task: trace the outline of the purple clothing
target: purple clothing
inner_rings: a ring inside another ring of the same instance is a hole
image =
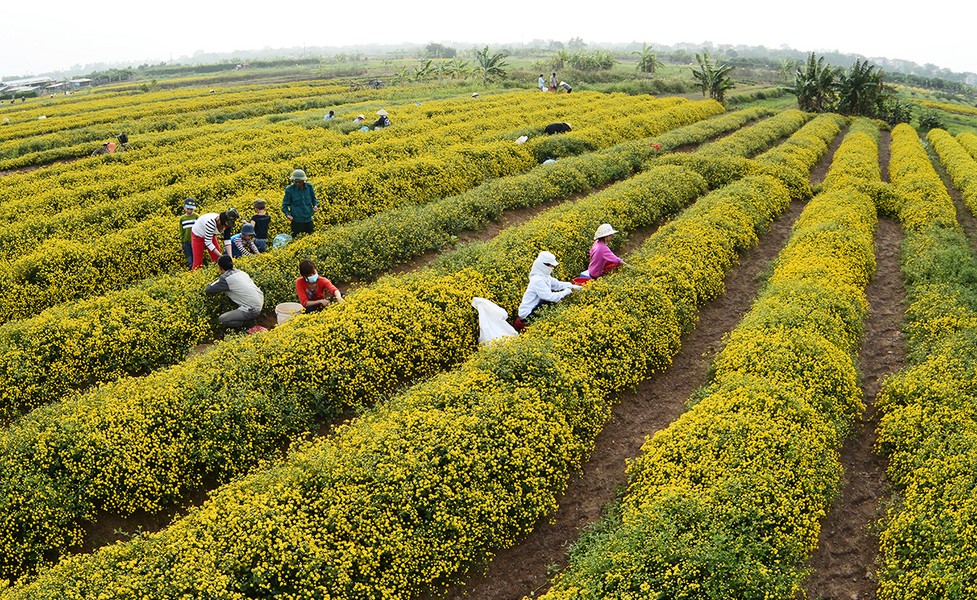
[[[622,262],[620,258],[616,256],[604,242],[600,240],[596,240],[590,250],[590,261],[588,271],[592,278],[597,278],[603,275],[607,267],[611,265],[617,265]]]

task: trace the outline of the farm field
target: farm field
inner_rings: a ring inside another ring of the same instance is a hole
[[[977,266],[977,137],[841,117],[759,107],[728,110],[715,101],[588,91],[570,94],[487,90],[476,97],[420,88],[353,91],[327,81],[83,94],[2,110],[9,121],[0,132],[0,349],[0,598],[968,598],[977,596],[973,417]],[[236,207],[246,218],[254,198],[268,199],[274,235],[288,230],[278,201],[293,169],[305,169],[321,201],[314,232],[268,254],[234,261],[264,290],[268,325],[276,303],[293,301],[298,261],[311,257],[347,300],[255,335],[226,334],[215,319],[231,302],[200,294],[217,270],[187,272],[176,234],[183,198],[196,197],[203,213]],[[554,251],[561,280],[585,269],[594,230],[606,221],[622,232],[611,244],[629,265],[550,307],[518,338],[479,348],[474,296],[489,298],[514,314],[537,252]],[[131,147],[107,157],[88,154],[123,130]],[[387,110],[392,126],[362,131],[352,118]],[[547,137],[546,123],[572,122],[572,132]]]

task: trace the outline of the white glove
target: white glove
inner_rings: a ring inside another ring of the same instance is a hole
[[[571,284],[570,286],[571,290],[578,290],[582,289],[582,286],[574,284]]]

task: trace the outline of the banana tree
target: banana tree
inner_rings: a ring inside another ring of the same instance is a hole
[[[696,53],[696,59],[699,65],[699,70],[692,66],[692,74],[704,96],[708,93],[710,97],[723,104],[727,90],[736,86],[728,74],[734,67],[724,63],[713,65],[709,59],[708,54],[704,52],[701,56]]]
[[[475,57],[477,65],[477,70],[482,76],[483,86],[487,86],[489,80],[496,79],[504,79],[507,74],[505,68],[509,65],[505,60],[507,55],[501,52],[497,53],[492,53],[487,45],[481,50],[475,50]]]

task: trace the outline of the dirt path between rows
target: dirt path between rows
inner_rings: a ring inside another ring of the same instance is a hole
[[[778,218],[756,246],[742,254],[740,264],[729,272],[724,281],[726,292],[702,308],[697,328],[683,336],[681,349],[665,372],[644,381],[632,392],[624,394],[614,405],[611,418],[595,442],[595,450],[559,500],[560,507],[551,520],[540,521],[525,539],[513,547],[500,551],[483,574],[474,576],[466,584],[448,591],[447,600],[513,600],[545,594],[552,573],[567,566],[567,546],[578,539],[582,529],[599,520],[604,506],[613,500],[626,483],[625,465],[627,460],[637,456],[646,437],[667,426],[686,410],[685,400],[705,382],[708,367],[721,347],[722,336],[736,326],[751,306],[761,285],[760,278],[787,241],[792,225],[805,206],[801,201],[793,201],[787,212]],[[841,133],[812,172],[811,183],[821,183],[844,133]]]
[[[874,452],[879,416],[876,411],[875,402],[881,379],[905,366],[905,354],[901,330],[904,308],[902,301],[905,294],[898,262],[898,254],[903,235],[899,223],[884,217],[879,220],[876,236],[877,271],[866,290],[869,307],[858,360],[866,409],[841,451],[841,460],[844,470],[840,495],[822,521],[818,547],[807,565],[814,571],[807,584],[808,597],[812,600],[859,600],[876,598],[875,560],[878,553],[879,541],[875,525],[881,516],[881,504],[889,495],[885,474],[887,462]]]
[[[840,452],[844,471],[840,495],[822,521],[818,547],[807,564],[814,571],[806,586],[810,600],[864,600],[877,598],[876,559],[879,547],[877,524],[882,515],[882,504],[890,495],[885,473],[887,462],[874,451],[879,420],[875,404],[881,380],[905,366],[905,352],[901,329],[905,308],[903,302],[905,291],[898,260],[903,233],[899,224],[890,218],[880,217],[875,239],[876,271],[865,292],[869,305],[858,361],[866,409]],[[890,134],[883,132],[879,148],[883,180],[888,181]]]

